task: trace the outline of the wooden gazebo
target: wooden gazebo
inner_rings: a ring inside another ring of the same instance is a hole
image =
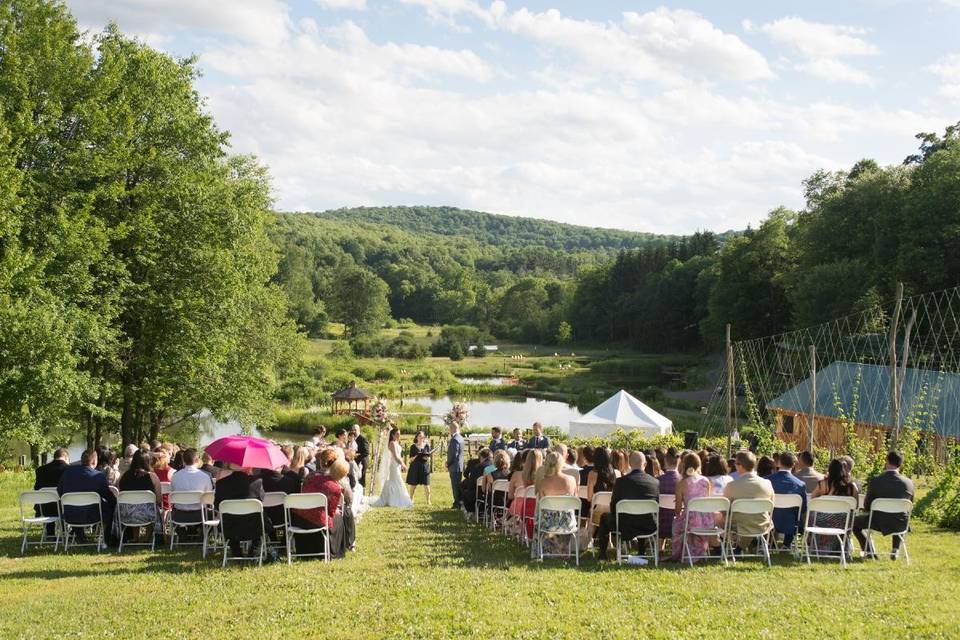
[[[358,388],[356,382],[352,381],[348,387],[340,390],[332,394],[332,409],[334,414],[351,414],[355,412],[361,412],[365,415],[369,415],[369,401],[375,397],[365,390]],[[360,406],[362,402],[362,411]]]

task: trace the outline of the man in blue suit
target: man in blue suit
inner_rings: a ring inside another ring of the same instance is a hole
[[[91,448],[82,453],[79,465],[72,465],[64,469],[57,488],[59,495],[76,492],[96,492],[100,497],[100,509],[105,540],[111,537],[111,526],[116,502],[116,498],[110,490],[106,475],[95,468],[98,463],[97,452]],[[88,507],[65,507],[63,515],[66,520],[72,523],[93,523],[97,521],[98,515],[96,507],[92,505]]]
[[[533,449],[549,449],[550,445],[549,438],[543,434],[543,428],[541,422],[536,422],[532,424],[533,435],[526,443],[526,448]]]
[[[461,508],[461,504],[460,485],[464,468],[464,462],[463,458],[464,450],[464,440],[459,431],[459,425],[453,422],[450,427],[450,439],[447,446],[447,456],[446,465],[450,478],[454,501],[451,508],[457,509]]]
[[[807,495],[805,482],[793,475],[792,470],[797,461],[795,455],[790,452],[782,452],[778,459],[778,470],[767,478],[772,485],[775,494],[793,494],[801,496],[803,505],[799,511],[795,508],[778,508],[773,511],[773,522],[775,530],[784,535],[784,546],[789,548],[799,528],[802,516],[806,511],[806,505]]]

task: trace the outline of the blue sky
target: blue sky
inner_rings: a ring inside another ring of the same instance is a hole
[[[913,151],[918,131],[939,131],[960,118],[960,0],[865,0],[841,2],[493,2],[464,0],[68,0],[82,27],[96,31],[109,22],[176,56],[197,54],[204,74],[199,87],[220,127],[231,130],[234,151],[257,154],[270,168],[279,209],[310,210],[363,205],[440,204],[582,224],[661,232],[720,231],[758,223],[775,206],[803,207],[802,180],[817,169],[839,170],[866,156],[893,165]]]

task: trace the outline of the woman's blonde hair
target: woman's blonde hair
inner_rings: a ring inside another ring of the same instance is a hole
[[[680,472],[683,477],[691,476],[699,473],[701,468],[701,460],[699,455],[694,452],[689,452],[683,456]]]
[[[494,464],[497,469],[504,470],[509,468],[510,464],[510,459],[508,454],[503,450],[498,450],[494,456]]]
[[[155,470],[161,470],[167,468],[169,465],[169,455],[164,449],[153,453],[151,457],[151,467]]]
[[[530,449],[526,455],[522,470],[522,479],[525,486],[529,486],[533,485],[539,468],[541,468],[543,457],[540,449]]]
[[[340,458],[336,458],[329,468],[329,475],[332,480],[338,481],[347,476],[349,472],[349,466],[345,459]]]
[[[543,465],[543,469],[542,478],[546,478],[560,473],[563,463],[559,454],[554,451],[550,451],[546,456]]]
[[[290,467],[298,470],[306,465],[307,453],[303,447],[295,446],[293,452],[290,462]]]
[[[338,459],[343,460],[336,449],[331,447],[323,450],[318,457],[319,466],[325,469],[331,468],[331,467]]]

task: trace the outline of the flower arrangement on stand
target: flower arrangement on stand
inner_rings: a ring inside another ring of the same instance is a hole
[[[378,399],[372,408],[371,417],[381,430],[385,428],[389,425],[388,409],[385,399]]]
[[[449,412],[445,414],[443,419],[445,424],[449,427],[457,425],[460,430],[464,430],[468,427],[470,414],[468,408],[464,402],[455,402]]]

